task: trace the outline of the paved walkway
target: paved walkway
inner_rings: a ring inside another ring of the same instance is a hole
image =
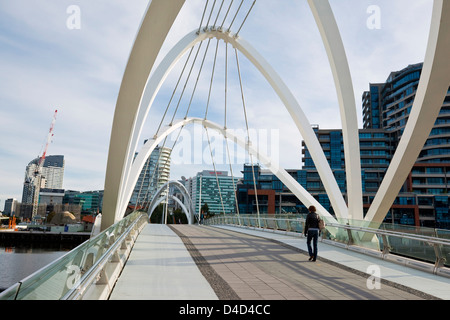
[[[125,266],[117,282],[109,300],[181,300],[190,299],[201,300],[218,299],[210,285],[202,274],[181,240],[167,225],[149,224],[141,231]]]
[[[110,300],[120,299],[201,300],[372,300],[412,300],[429,299],[433,296],[450,300],[450,279],[435,276],[322,243],[319,244],[319,259],[315,262],[309,262],[308,257],[303,251],[306,247],[304,238],[242,228],[230,227],[215,227],[180,225],[169,226],[148,224],[143,230],[111,295]],[[382,281],[379,289],[368,289],[369,275],[365,274],[368,265],[375,265],[380,267],[381,276],[389,281]]]

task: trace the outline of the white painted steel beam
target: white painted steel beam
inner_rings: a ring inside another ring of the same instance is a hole
[[[103,229],[119,220],[123,214],[122,207],[128,203],[128,195],[133,183],[137,168],[132,168],[133,157],[142,128],[153,101],[160,87],[171,69],[184,53],[200,41],[215,37],[231,44],[245,55],[269,82],[286,107],[307,145],[333,207],[338,218],[359,218],[361,214],[362,195],[359,152],[359,136],[355,116],[354,96],[350,73],[343,45],[334,16],[327,0],[308,0],[321,33],[333,73],[337,91],[343,128],[348,194],[350,202],[348,209],[330,167],[316,136],[297,101],[282,80],[269,64],[245,40],[225,32],[215,31],[188,34],[169,52],[151,78],[149,78],[153,65],[167,34],[185,1],[183,0],[152,0],[144,18],[131,53],[120,90],[113,124],[105,183],[105,190],[102,225]],[[401,141],[381,186],[365,219],[371,221],[382,221],[393,202],[412,167],[433,126],[450,83],[450,65],[447,60],[450,55],[450,1],[435,0],[433,10],[433,16],[428,47],[423,69],[422,76],[411,113]],[[314,203],[307,192],[296,184],[291,191],[298,193],[307,202]],[[285,185],[289,186],[289,177],[283,177]],[[159,136],[148,147],[153,147]],[[169,128],[164,134],[174,131]]]
[[[188,191],[183,184],[178,181],[169,181],[159,188],[154,195],[149,206],[149,219],[151,214],[156,207],[161,201],[158,200],[158,197],[167,189],[168,185],[176,187],[180,191],[184,198],[185,203],[182,206],[185,212],[190,225],[194,222],[194,213],[195,211],[193,203]],[[181,204],[181,202],[174,196],[175,201]],[[153,150],[151,150],[150,153],[151,154]],[[173,197],[170,194],[169,197]]]
[[[400,142],[380,187],[364,220],[381,223],[394,201],[418,157],[434,125],[450,85],[450,0],[434,0],[433,12],[427,50],[420,80],[413,105],[404,131]]]
[[[135,125],[142,94],[158,54],[165,39],[185,1],[181,0],[152,0],[149,5],[145,14],[131,52],[123,78],[117,101],[111,135],[105,181],[102,218],[102,230],[118,221],[117,210],[126,180],[127,172],[133,159],[132,134],[135,130]]]
[[[276,72],[252,46],[240,37],[238,39],[228,32],[214,31],[208,31],[197,34],[197,29],[187,35],[177,43],[161,62],[150,79],[145,89],[139,110],[139,114],[134,134],[140,133],[145,122],[149,111],[156,96],[162,84],[173,67],[181,58],[185,52],[201,41],[211,38],[216,38],[221,39],[232,45],[245,55],[254,66],[259,70],[276,92],[288,110],[310,151],[313,159],[318,170],[335,212],[339,218],[347,218],[347,214],[348,210],[346,204],[316,135],[297,101],[291,92]],[[126,177],[127,191],[134,186],[134,180],[129,175]],[[124,197],[119,206],[122,208],[128,203],[128,192],[126,192]],[[120,210],[117,214],[121,215]]]
[[[264,166],[280,179],[283,184],[287,186],[302,203],[307,206],[312,205],[316,206],[319,215],[326,217],[326,221],[338,223],[335,218],[330,215],[326,209],[308,192],[284,169],[279,167],[278,163],[273,162],[268,156],[258,151],[250,145],[243,139],[235,135],[230,131],[211,121],[199,118],[188,118],[183,120],[177,121],[171,126],[167,126],[161,131],[156,140],[152,140],[147,142],[134,161],[133,164],[130,177],[130,183],[125,195],[131,197],[134,186],[132,182],[137,180],[141,171],[145,164],[146,160],[161,141],[176,130],[190,124],[199,124],[206,128],[214,130],[235,143],[257,158]],[[124,212],[119,216],[119,220],[122,218],[126,208],[125,202],[118,212]]]
[[[194,222],[194,217],[186,206],[181,200],[176,197],[172,195],[168,195],[168,197],[167,198],[171,199],[175,201],[180,205],[188,220],[188,224],[193,224]],[[152,201],[148,211],[148,218],[149,222],[154,211],[157,207],[162,202],[167,199],[165,197],[161,197],[157,198],[155,197]]]
[[[345,169],[346,173],[349,219],[362,220],[363,215],[361,167],[358,123],[355,98],[352,79],[345,50],[339,30],[335,18],[328,0],[308,0],[308,1],[317,24],[328,56],[336,87],[340,110],[341,117],[343,141],[345,158]]]

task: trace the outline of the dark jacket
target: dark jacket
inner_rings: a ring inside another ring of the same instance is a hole
[[[317,213],[313,212],[309,212],[306,218],[304,232],[305,236],[306,235],[308,231],[308,229],[313,229],[311,228],[318,229],[320,232],[319,225],[319,217]]]

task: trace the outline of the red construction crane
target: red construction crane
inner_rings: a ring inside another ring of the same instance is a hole
[[[55,111],[51,124],[44,149],[43,154],[38,159],[38,164],[35,170],[33,179],[33,183],[35,188],[34,190],[33,205],[32,216],[34,217],[37,213],[38,210],[39,196],[42,180],[42,167],[43,167],[47,151],[49,145],[53,136],[53,131],[56,120],[57,110]]]

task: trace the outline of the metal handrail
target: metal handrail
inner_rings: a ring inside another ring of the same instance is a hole
[[[372,233],[379,235],[386,235],[415,240],[427,242],[435,244],[444,245],[450,245],[450,239],[446,239],[435,237],[421,235],[395,231],[365,227],[354,226],[346,224],[326,223],[326,227],[333,227],[356,231]],[[281,218],[257,217],[252,217],[250,218],[271,221],[299,221],[303,222],[306,220],[302,218],[290,219]],[[232,218],[230,217],[215,217],[221,219]]]
[[[126,231],[121,234],[119,238],[115,240],[114,244],[109,247],[108,249],[96,262],[78,281],[60,300],[73,300],[78,299],[83,296],[86,290],[98,277],[104,269],[107,264],[112,256],[116,254],[118,250],[122,245],[122,244],[130,234],[136,227],[140,220],[140,217],[134,221],[127,227]]]
[[[93,245],[99,245],[104,246],[106,252],[100,252],[101,256],[95,259],[95,263],[87,270],[83,270],[81,265],[78,266],[83,273],[74,285],[65,292],[57,299],[71,299],[81,297],[85,292],[89,284],[93,283],[104,269],[107,264],[111,259],[114,261],[118,256],[118,252],[122,245],[127,239],[133,231],[140,227],[138,223],[147,221],[146,214],[136,213],[136,217],[131,215],[125,218],[96,236],[88,240],[73,250],[68,252],[51,263],[35,272],[12,286],[0,294],[0,300],[5,299],[18,299],[20,294],[24,290],[30,290],[30,287],[23,289],[24,284],[33,280],[37,283],[43,279],[53,275],[53,272],[58,272],[57,266],[65,264],[67,259],[71,260],[74,254],[78,252],[83,252]],[[102,239],[109,232],[118,232],[118,237],[113,243],[110,237],[106,238],[111,242],[105,243]],[[62,281],[66,281],[65,277]]]
[[[411,235],[411,233],[406,233],[402,232],[378,229],[367,227],[361,227],[342,224],[328,223],[327,222],[327,226],[341,228],[349,230],[365,232],[372,233],[379,235],[393,236],[396,237],[414,240],[427,242],[431,244],[442,245],[446,245],[450,246],[450,239],[446,239],[428,236],[420,235]]]

